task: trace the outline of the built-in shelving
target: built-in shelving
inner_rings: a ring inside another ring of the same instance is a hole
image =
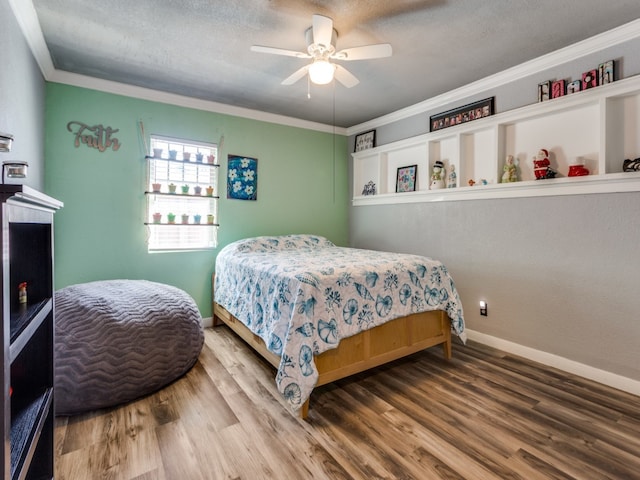
[[[365,205],[464,200],[640,191],[640,172],[623,172],[623,159],[640,158],[640,133],[636,130],[640,122],[640,75],[562,97],[516,109],[456,126],[387,144],[353,154],[353,206]],[[435,161],[442,161],[447,173],[453,164],[457,174],[457,187],[429,190],[430,176]],[[550,152],[551,166],[559,173],[555,179],[535,180],[532,158],[543,147]],[[417,165],[416,192],[395,193],[397,169],[409,165]],[[518,183],[500,183],[507,155],[513,155],[518,166]],[[567,177],[569,165],[583,163],[590,171],[590,175],[581,177]],[[367,182],[375,182],[377,195],[361,195]],[[467,185],[470,178],[477,183],[473,186]]]

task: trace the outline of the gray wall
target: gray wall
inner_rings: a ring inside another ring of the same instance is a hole
[[[10,178],[6,183],[23,183],[42,191],[44,187],[44,128],[45,82],[12,11],[7,0],[0,0],[0,18],[2,22],[0,29],[0,50],[2,54],[2,63],[0,67],[0,132],[14,134],[13,150],[8,153],[0,153],[0,162],[12,160],[27,161],[29,165],[27,178],[19,181]]]
[[[463,300],[467,328],[636,380],[640,380],[640,290],[640,192],[549,197],[350,207],[350,244],[355,247],[406,252],[430,256],[442,260],[451,272]],[[581,73],[606,60],[615,59],[622,78],[640,74],[640,41],[634,41],[600,52],[467,100],[495,96],[497,111],[504,111],[537,101],[537,83],[547,79],[578,78]],[[378,145],[427,132],[430,112],[375,129]],[[479,316],[479,300],[487,300],[489,316]]]

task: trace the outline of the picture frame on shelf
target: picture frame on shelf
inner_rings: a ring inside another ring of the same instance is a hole
[[[611,83],[615,80],[614,76],[615,72],[614,67],[614,61],[610,60],[600,64],[598,68],[598,84],[603,85]]]
[[[495,97],[491,97],[485,99],[446,111],[435,115],[430,116],[430,131],[432,132],[482,118],[490,116],[494,114],[494,101]]]
[[[566,91],[566,83],[564,79],[560,80],[554,81],[551,84],[551,98],[553,99],[561,97],[565,95]]]
[[[416,186],[417,164],[415,165],[411,165],[397,168],[396,193],[411,192],[416,190]]]
[[[357,152],[373,148],[375,147],[375,135],[376,129],[361,133],[355,136],[355,143],[354,152]]]
[[[545,81],[538,84],[538,102],[548,101],[551,97],[551,82],[549,81]]]
[[[598,81],[597,70],[593,69],[582,74],[582,90],[593,88],[598,86]]]
[[[568,94],[576,93],[582,90],[582,80],[576,80],[571,82],[570,81],[567,85],[566,92]]]

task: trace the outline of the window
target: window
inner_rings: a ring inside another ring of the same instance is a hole
[[[213,144],[176,139],[152,135],[150,140],[153,155],[147,157],[147,209],[148,251],[189,250],[215,248],[217,244],[218,169],[219,171],[217,145]]]

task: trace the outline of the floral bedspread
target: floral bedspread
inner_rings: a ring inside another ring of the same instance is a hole
[[[216,258],[214,299],[255,333],[263,339],[269,350],[282,357],[276,379],[278,388],[293,409],[297,410],[308,398],[319,377],[312,357],[337,346],[340,340],[398,317],[429,310],[445,310],[451,320],[452,332],[466,342],[462,305],[453,281],[442,262],[421,256],[338,247],[324,237],[310,235],[288,235],[273,237],[257,237],[235,242],[223,248]]]

